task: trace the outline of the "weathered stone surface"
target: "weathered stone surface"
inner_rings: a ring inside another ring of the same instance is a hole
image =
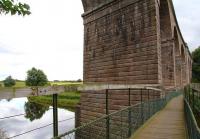
[[[183,38],[178,25],[173,5],[171,0],[82,0],[85,12],[82,16],[84,21],[84,84],[95,84],[94,90],[91,90],[92,87],[88,87],[91,91],[84,90],[81,94],[81,107],[80,121],[84,123],[102,116],[102,115],[106,113],[105,86],[100,90],[97,84],[107,84],[109,89],[109,85],[155,85],[167,90],[172,90],[181,88],[185,85],[190,83],[191,77],[192,60],[187,46]],[[115,111],[129,105],[127,90],[116,91],[111,91],[109,101],[109,112]],[[139,90],[131,92],[131,105],[141,101],[141,94]],[[144,100],[148,98],[144,90],[142,98]],[[151,94],[150,99],[156,98]],[[157,94],[156,97],[161,97],[161,94]]]
[[[158,84],[158,63],[157,50],[156,19],[156,13],[155,8],[153,8],[155,4],[154,0],[136,2],[134,1],[128,5],[125,4],[125,1],[121,1],[115,2],[109,4],[103,9],[90,14],[84,16],[85,24],[85,32],[84,36],[85,40],[84,55],[84,82],[115,83],[123,83],[125,82],[129,84]],[[118,7],[117,5],[123,5],[126,7],[122,8]],[[106,11],[109,9],[116,9],[111,11],[112,10]]]

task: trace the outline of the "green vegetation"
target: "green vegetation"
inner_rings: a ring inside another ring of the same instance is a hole
[[[4,82],[0,81],[0,88],[4,87],[3,83]]]
[[[27,77],[25,81],[27,87],[28,86],[43,86],[47,84],[48,82],[47,76],[45,74],[42,70],[38,69],[37,69],[33,67],[33,68],[27,71]]]
[[[193,61],[192,74],[192,81],[195,83],[200,83],[200,47],[199,47],[193,51],[192,54]]]
[[[57,82],[53,81],[49,81],[47,84],[47,85],[51,85],[51,86],[55,85],[59,85],[72,86],[77,86],[82,85],[82,82],[77,82],[73,81],[75,82],[71,81],[55,81]],[[17,80],[16,79],[16,83],[13,87],[17,88],[26,87],[25,81]],[[3,82],[4,81],[0,81],[0,87],[4,87]]]
[[[11,13],[11,15],[15,15],[16,14],[26,16],[24,15],[28,15],[31,14],[29,5],[25,3],[17,2],[17,3],[13,0],[0,0],[0,14],[4,13],[6,14]]]
[[[6,131],[5,131],[2,129],[0,129],[0,139],[7,139],[8,137]]]
[[[81,85],[82,83],[82,82],[68,81],[50,81],[50,83],[49,81],[50,85]]]
[[[26,87],[25,82],[26,81],[18,81],[14,82],[16,83],[13,87],[19,88],[22,87]],[[0,80],[0,87],[5,87],[2,80],[1,82]]]
[[[25,109],[25,114],[26,112],[25,118],[29,119],[31,121],[35,121],[33,120],[40,119],[42,117],[45,112],[49,110],[49,106],[39,104],[34,102],[29,101],[27,102],[26,102],[24,107]]]
[[[78,103],[79,103],[80,97],[80,93],[78,92],[65,92],[58,95],[58,107],[63,108],[65,108],[73,110]],[[47,95],[49,96],[41,96],[33,97],[29,97],[29,101],[44,105],[48,105],[52,106],[52,95]]]
[[[13,80],[11,76],[8,76],[3,82],[4,86],[7,87],[11,87],[15,85],[16,83],[14,79]]]
[[[16,83],[14,87],[18,88],[19,87],[25,87],[26,86],[24,81],[16,81]]]
[[[82,85],[82,82],[72,81],[60,81],[56,80],[58,81],[51,81],[46,84],[49,85],[64,85],[66,88],[66,92],[62,93],[58,95],[58,107],[66,109],[73,111],[78,102],[79,104],[80,96],[80,92],[76,91],[78,86]],[[52,106],[52,95],[46,95],[48,96],[43,96],[29,97],[28,99],[30,103],[35,103],[39,104],[43,106]],[[26,87],[25,81],[17,80],[16,79],[16,83],[13,87],[17,88]],[[46,112],[42,110],[40,111],[42,112],[37,114],[40,116],[34,117],[33,117],[32,113],[33,109],[32,111],[27,111],[28,115],[29,115],[29,119],[32,120],[36,119],[40,117],[41,113]],[[4,87],[2,81],[0,81],[0,87]],[[28,103],[27,106],[28,107],[32,107],[32,105]],[[36,108],[32,108],[34,109]]]

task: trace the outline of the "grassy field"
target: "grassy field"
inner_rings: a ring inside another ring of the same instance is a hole
[[[16,82],[15,86],[12,87],[25,87],[26,86],[24,81],[16,81]],[[4,87],[3,81],[0,81],[0,87]]]
[[[78,85],[83,83],[81,82],[55,82],[51,81],[53,82],[48,82],[52,85]]]
[[[0,87],[3,87],[3,83],[4,82],[0,81]]]
[[[56,82],[50,81],[47,86],[50,85],[80,85],[83,83],[81,82],[66,82],[68,81],[64,82],[65,81]],[[17,87],[15,88],[22,87],[26,87],[25,82],[26,81],[16,81],[16,85],[12,87]],[[0,87],[4,87],[3,82],[4,81],[0,81]]]
[[[73,111],[73,110],[79,101],[80,99],[80,93],[75,91],[73,92],[65,92],[58,95],[58,107],[63,108],[69,109]],[[29,97],[29,99],[30,101],[38,103],[44,105],[51,105],[52,107],[52,95],[48,95],[50,96],[45,96]],[[62,82],[58,81],[60,82],[49,82],[48,86],[49,85],[59,85],[74,86],[78,86],[82,84],[82,82]],[[17,87],[15,88],[22,87],[26,87],[25,82],[23,81],[16,81],[16,85],[12,87]],[[3,83],[4,82],[0,81],[0,88],[3,87]]]
[[[73,110],[79,101],[80,99],[80,93],[78,92],[65,92],[63,93],[58,95],[58,106],[59,108],[63,108]],[[29,98],[30,101],[38,103],[44,105],[51,105],[52,107],[52,95],[48,95],[48,96],[30,97]]]

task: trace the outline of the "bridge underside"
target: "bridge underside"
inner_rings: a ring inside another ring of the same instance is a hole
[[[173,5],[171,0],[88,0],[82,0],[85,12],[82,16],[84,21],[84,73],[83,77],[86,88],[88,84],[91,86],[97,86],[92,89],[85,89],[81,94],[79,124],[84,123],[101,116],[106,113],[105,109],[105,93],[108,88],[98,89],[102,86],[117,85],[121,86],[132,85],[152,86],[167,90],[175,90],[181,88],[190,83],[191,77],[192,60],[186,43],[185,43],[179,28],[176,18]],[[118,110],[128,105],[127,94],[127,90],[119,90],[117,91],[111,91],[110,93],[112,97],[110,100],[112,105],[111,110]],[[141,99],[140,91],[133,92],[136,94],[133,98],[131,104],[135,104],[139,98]]]

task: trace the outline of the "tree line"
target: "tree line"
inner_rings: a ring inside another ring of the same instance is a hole
[[[200,83],[200,46],[192,52],[193,65],[192,68],[192,82],[196,83]]]
[[[38,69],[37,69],[33,67],[33,68],[27,71],[27,76],[25,80],[26,87],[27,86],[43,86],[47,84],[48,82],[47,76],[46,75],[42,70]],[[12,76],[8,76],[4,81],[3,79],[3,83],[5,87],[11,87],[15,85],[16,84],[16,80],[13,79]]]

